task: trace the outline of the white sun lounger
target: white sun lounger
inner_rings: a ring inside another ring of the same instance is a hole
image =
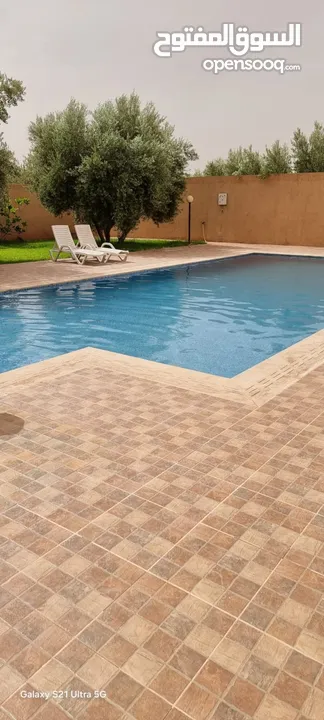
[[[96,259],[100,262],[107,262],[109,255],[106,250],[102,250],[97,247],[92,249],[79,247],[74,242],[68,225],[53,225],[52,228],[55,240],[55,246],[50,250],[50,254],[53,261],[56,261],[62,252],[70,254],[73,260],[79,264],[83,264],[87,258],[90,259]]]
[[[108,259],[112,256],[116,256],[122,261],[126,261],[129,251],[123,250],[119,250],[114,247],[112,243],[108,242],[103,243],[100,248],[98,246],[94,236],[90,225],[75,225],[75,229],[77,237],[79,242],[79,246],[83,248],[92,249],[105,249],[108,254]]]

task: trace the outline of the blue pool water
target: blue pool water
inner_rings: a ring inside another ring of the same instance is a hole
[[[300,258],[253,254],[253,255],[137,274],[71,283],[58,286],[10,292],[0,294],[0,368],[1,372],[88,346],[95,347],[218,375],[232,377],[324,327],[324,260],[313,258]]]

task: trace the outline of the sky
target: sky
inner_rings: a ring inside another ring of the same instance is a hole
[[[318,0],[273,0],[269,2],[257,0],[227,0],[226,4],[211,0],[150,0],[28,0],[0,0],[0,71],[23,82],[26,88],[26,100],[12,110],[8,125],[4,127],[5,139],[20,161],[28,152],[28,125],[36,116],[63,109],[72,97],[87,104],[91,110],[98,104],[122,94],[136,91],[144,104],[151,100],[175,128],[176,134],[191,140],[200,158],[191,169],[202,169],[208,160],[227,155],[229,148],[251,145],[260,151],[277,140],[288,143],[297,126],[310,133],[315,120],[324,121],[323,67],[324,63],[324,4]],[[233,58],[228,49],[191,47],[168,58],[159,58],[152,52],[157,32],[180,32],[184,26],[202,27],[209,32],[220,30],[223,22],[248,27],[248,31],[284,31],[288,23],[302,23],[302,47],[266,48],[261,55],[247,54],[249,58],[284,58],[290,64],[300,64],[300,72],[223,72],[216,74],[202,69],[204,59]]]

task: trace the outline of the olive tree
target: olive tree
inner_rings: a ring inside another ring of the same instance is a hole
[[[171,220],[175,217],[185,186],[187,164],[198,157],[190,142],[175,136],[174,129],[150,102],[142,108],[138,95],[134,93],[100,105],[91,113],[84,105],[72,100],[64,111],[50,114],[31,123],[29,130],[31,149],[26,162],[25,175],[27,182],[38,194],[42,204],[57,216],[66,211],[73,211],[79,220],[88,222],[96,227],[100,240],[109,240],[111,229],[116,226],[121,243],[142,218],[150,219],[157,224]]]
[[[262,159],[262,167],[261,176],[265,178],[272,174],[286,174],[292,172],[292,164],[290,150],[287,144],[281,144],[277,139],[270,148],[266,147],[266,149]]]
[[[291,152],[294,170],[297,173],[313,172],[313,166],[311,157],[309,140],[304,132],[302,132],[300,128],[298,128],[294,133],[291,144],[292,148]]]
[[[215,160],[208,161],[203,172],[203,176],[222,176],[226,175],[226,161],[220,157],[215,158]]]
[[[244,175],[259,175],[261,171],[261,157],[259,153],[253,149],[251,145],[246,148],[240,147],[236,149],[230,149],[226,159],[223,159],[219,157],[212,161],[209,161],[206,166],[203,174],[206,176],[224,176],[235,175],[239,176]]]
[[[24,97],[25,90],[21,82],[8,77],[4,74],[0,72],[0,123],[6,124],[9,118],[9,114],[8,109],[17,105]],[[0,212],[7,201],[7,193],[8,183],[16,177],[18,165],[14,155],[4,140],[3,133],[0,131]]]

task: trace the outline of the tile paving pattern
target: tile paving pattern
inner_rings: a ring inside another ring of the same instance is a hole
[[[50,371],[32,383],[18,383],[2,387],[0,426],[0,720],[210,720],[323,720],[324,704],[324,366],[319,367],[264,405],[254,408],[232,400],[165,384],[104,368],[99,363],[74,370],[65,359],[67,373],[52,385]],[[21,693],[62,691],[62,698],[22,698]],[[107,693],[105,698],[86,697],[96,691]]]

